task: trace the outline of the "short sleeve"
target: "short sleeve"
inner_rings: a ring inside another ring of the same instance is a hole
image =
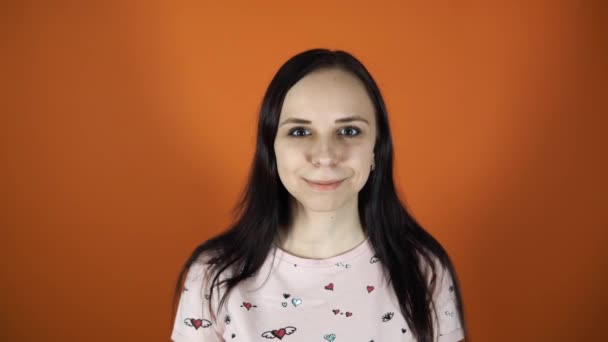
[[[437,269],[438,273],[437,280],[438,287],[436,290],[434,298],[437,316],[436,319],[438,323],[438,342],[456,342],[464,339],[464,332],[462,328],[459,315],[456,304],[457,299],[455,293],[454,281],[449,271],[440,265]]]
[[[222,337],[222,327],[218,326],[217,320],[213,319],[209,310],[209,299],[207,281],[207,267],[201,262],[192,265],[187,273],[177,310],[173,328],[171,336],[171,340],[175,342],[216,342],[225,341]],[[215,289],[213,296],[215,299],[217,291]],[[217,309],[214,305],[213,310]]]

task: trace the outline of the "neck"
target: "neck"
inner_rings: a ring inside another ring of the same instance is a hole
[[[351,201],[341,208],[334,211],[316,212],[308,210],[294,200],[291,207],[292,217],[290,225],[279,230],[279,243],[280,248],[291,254],[301,257],[315,259],[324,259],[344,253],[362,243],[366,236],[361,224],[358,212],[356,197]]]

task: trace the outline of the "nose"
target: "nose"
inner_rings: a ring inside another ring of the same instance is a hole
[[[311,160],[314,165],[319,167],[324,166],[332,167],[336,165],[338,156],[336,149],[330,138],[328,139],[318,139],[314,145],[311,154]]]

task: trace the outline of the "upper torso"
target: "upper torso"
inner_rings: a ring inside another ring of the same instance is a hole
[[[209,299],[216,303],[218,299],[208,298],[208,290],[204,289],[201,294],[201,266],[192,267],[185,284],[186,290],[182,294],[172,337],[174,341],[271,341],[306,342],[315,341],[326,342],[357,341],[415,341],[409,327],[401,313],[395,292],[384,274],[381,262],[375,257],[369,239],[354,248],[338,256],[321,260],[300,258],[277,248],[271,252],[260,270],[251,278],[238,284],[229,295],[217,320],[213,320],[207,309]],[[451,333],[450,341],[460,340],[462,335],[451,291],[451,278],[444,278],[439,310],[440,334]]]

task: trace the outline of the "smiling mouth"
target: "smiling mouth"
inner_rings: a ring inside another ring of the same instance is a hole
[[[344,179],[342,180],[317,181],[310,181],[305,179],[308,185],[312,187],[313,189],[323,191],[332,190],[337,188],[343,183]]]
[[[335,180],[321,181],[317,181],[307,180],[308,182],[316,184],[325,185],[333,184],[338,183],[344,180]]]

